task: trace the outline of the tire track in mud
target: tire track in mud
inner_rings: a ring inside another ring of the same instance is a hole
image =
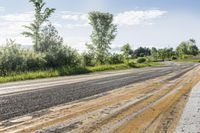
[[[129,133],[133,132],[142,133],[149,133],[150,129],[152,131],[150,132],[155,132],[164,133],[169,131],[167,130],[170,130],[171,131],[175,129],[170,129],[169,128],[170,126],[174,128],[176,127],[177,121],[170,121],[172,122],[167,124],[169,125],[159,126],[159,124],[164,124],[162,123],[168,120],[164,119],[159,120],[159,118],[162,114],[165,117],[170,117],[170,115],[169,114],[165,116],[167,110],[170,110],[171,108],[174,104],[178,104],[177,102],[185,95],[189,93],[194,85],[200,80],[200,76],[199,69],[195,71],[199,75],[195,74],[191,74],[190,76],[186,76],[181,83],[182,83],[175,93],[173,93],[164,99],[147,110],[140,115],[136,117],[136,118],[129,121],[127,121],[127,123],[118,128],[115,132],[116,133]],[[157,126],[154,125],[156,121],[159,123]],[[179,117],[180,119],[179,113],[178,116],[172,116],[171,114],[171,117]],[[183,105],[182,108],[178,108],[181,109],[183,109]],[[137,125],[142,125],[138,127]],[[160,129],[163,128],[165,129]]]
[[[151,94],[145,96],[137,101],[133,101],[133,104],[129,104],[126,106],[122,106],[116,110],[114,108],[108,112],[109,111],[106,111],[107,117],[105,114],[105,116],[95,120],[86,125],[89,125],[89,127],[85,127],[84,124],[81,129],[81,125],[78,126],[79,128],[80,129],[76,130],[77,127],[75,129],[71,129],[73,133],[80,132],[78,133],[93,132],[93,131],[96,132],[98,131],[98,128],[100,128],[100,132],[106,133],[107,132],[112,132],[113,130],[114,129],[121,125],[122,125],[127,122],[141,114],[150,108],[154,107],[156,105],[162,101],[169,97],[175,93],[179,92],[184,86],[188,84],[188,83],[183,82],[183,80],[180,80],[179,82],[172,85],[171,85],[165,87],[170,89],[160,90],[158,90],[155,92]],[[127,116],[124,114],[123,113],[128,111],[134,107],[143,102],[148,102],[148,104],[146,104],[141,108],[137,111],[133,113],[133,112],[129,115],[127,115]],[[42,132],[57,131],[56,129],[62,129],[62,131],[65,131],[66,127],[67,126],[60,126],[58,125],[53,128],[52,128],[47,129],[39,132]],[[157,93],[158,93],[158,96],[157,98],[153,99],[153,101],[147,101],[150,99]],[[117,118],[120,116],[126,116],[126,117],[121,120],[119,118],[117,121],[116,117]],[[180,87],[174,89],[174,87],[177,87],[177,84],[181,84],[184,83],[184,85],[178,86]],[[112,119],[113,119],[118,122],[116,124],[112,122],[111,123]],[[83,123],[83,121],[75,121],[75,123],[79,122]],[[161,90],[163,94],[161,94],[159,93]],[[161,112],[155,119],[162,113],[164,112]],[[186,72],[190,71],[188,70],[184,71]],[[106,125],[104,128],[103,125]],[[105,112],[102,114],[101,114],[102,116]],[[151,125],[150,123],[149,127]],[[102,128],[103,126],[103,130]]]
[[[0,116],[1,114],[0,121],[1,121],[15,117],[24,115],[30,113],[48,108],[77,100],[98,94],[113,90],[131,84],[147,80],[153,78],[161,76],[174,72],[178,71],[180,69],[179,67],[186,69],[192,67],[187,65],[183,65],[183,66],[164,67],[160,69],[152,69],[150,72],[146,71],[145,72],[141,74],[137,74],[133,73],[117,76],[110,77],[99,79],[94,80],[90,80],[86,82],[81,82],[64,85],[60,85],[52,87],[48,87],[43,90],[39,90],[35,91],[12,94],[13,95],[0,96]],[[108,82],[108,81],[112,81],[113,82]],[[98,84],[101,83],[102,81],[102,84]]]
[[[111,92],[107,95],[99,98],[100,99],[99,102],[94,99],[89,98],[91,100],[85,99],[80,101],[81,103],[77,105],[76,104],[69,107],[63,108],[61,110],[59,109],[52,109],[56,111],[57,116],[53,113],[54,114],[49,116],[49,115],[43,118],[36,119],[32,118],[34,119],[21,124],[21,125],[14,125],[14,128],[17,126],[18,128],[26,126],[28,129],[27,131],[26,128],[24,132],[30,132],[33,130],[34,130],[57,123],[63,123],[65,119],[70,119],[73,115],[74,112],[75,113],[77,117],[78,116],[86,112],[90,112],[93,110],[97,110],[107,106],[109,107],[113,104],[118,104],[118,100],[117,102],[114,97],[110,101],[110,97],[109,95],[114,96],[117,98],[121,99],[121,100],[125,98],[125,99],[129,99],[130,95],[129,93],[132,92],[131,95],[131,97],[135,95],[139,95],[140,98],[141,93],[145,93],[146,94],[150,92],[160,85],[156,83],[158,80],[155,81],[146,81],[148,85],[149,85],[149,83],[153,84],[153,83],[155,84],[151,86],[144,85],[140,83],[137,83],[140,85],[134,85],[135,89],[131,89],[131,92],[129,87],[122,88],[122,94],[116,90],[115,90],[114,93],[117,92],[117,97],[116,94],[111,94],[112,92]],[[81,107],[80,105],[82,105],[82,101],[84,101],[86,103],[86,107]],[[31,130],[30,131],[27,125],[29,125],[29,122],[32,123],[30,128],[33,129]],[[73,109],[73,107],[78,107],[80,106],[80,108],[78,109],[74,109],[77,111],[72,111]],[[12,128],[12,125],[11,127],[8,127],[8,130],[0,130],[1,131],[9,131],[9,129],[10,128]],[[47,118],[50,117],[50,119],[49,121],[43,120]],[[128,92],[124,92],[124,89],[129,90]],[[53,119],[52,121],[51,117],[53,116],[55,119],[55,120]],[[73,112],[72,114],[72,115],[68,114],[70,113],[68,112]],[[92,100],[92,104],[88,103]],[[41,123],[41,121],[44,121],[44,123]],[[136,88],[140,88],[141,89],[136,89]],[[126,97],[123,96],[126,95]],[[97,102],[98,104],[95,103]],[[63,114],[65,115],[60,115]],[[33,124],[36,123],[35,125]],[[132,85],[131,86],[132,88]],[[94,103],[93,101],[94,100]],[[73,123],[72,124],[73,126]]]
[[[107,104],[104,108],[100,108],[100,110],[99,111],[97,107],[95,110],[97,111],[93,114],[88,114],[92,112],[92,109],[90,112],[90,108],[89,108],[85,110],[83,115],[85,114],[86,116],[78,120],[75,120],[78,116],[77,114],[77,117],[73,116],[74,117],[70,119],[66,117],[66,118],[59,122],[64,124],[60,124],[56,125],[56,120],[54,124],[53,122],[49,125],[51,128],[45,128],[45,125],[41,131],[46,132],[51,131],[66,132],[64,131],[71,132],[75,132],[79,131],[86,132],[90,132],[94,131],[97,132],[97,130],[101,133],[102,129],[108,126],[111,128],[114,124],[112,120],[120,117],[120,119],[125,120],[125,123],[130,120],[124,119],[125,116],[131,117],[127,115],[124,115],[123,117],[123,113],[129,110],[129,107],[131,109],[139,104],[141,104],[141,106],[135,109],[135,113],[136,112],[146,105],[151,105],[155,102],[158,101],[159,97],[162,97],[162,95],[166,94],[168,94],[167,90],[173,89],[174,88],[171,86],[172,88],[166,89],[163,88],[159,85],[161,84],[165,84],[169,83],[169,85],[173,85],[172,80],[177,80],[176,78],[174,79],[171,77],[167,78],[159,81],[159,84],[154,83],[154,86],[149,84],[147,84],[153,88],[149,89],[148,86],[146,89],[144,84],[143,86],[143,90],[139,88],[136,92],[141,91],[140,95],[136,95],[139,100],[138,102],[134,103],[134,99],[128,98],[128,95],[127,96],[127,100],[123,99],[126,100],[120,104],[122,105],[119,104],[121,102],[118,102],[118,107],[116,106],[117,104],[111,105]],[[84,123],[85,118],[88,118],[98,113],[99,113],[100,111],[100,113],[96,119],[92,119],[92,123],[88,122],[89,123],[89,127],[85,126]],[[129,94],[128,92],[130,91],[131,86],[123,89],[125,91]],[[182,73],[186,73],[192,68],[188,68],[181,72]],[[151,97],[152,101],[142,105],[141,103],[144,102],[148,101]],[[112,131],[117,127],[124,124],[121,123],[115,127],[111,130],[109,131]],[[109,115],[104,118],[101,117],[102,113],[106,115],[106,114]],[[26,132],[31,130],[22,130],[20,127],[18,131],[22,131]],[[178,73],[177,72],[174,76],[180,75],[180,76],[177,77],[183,76]],[[158,93],[159,93],[157,97],[158,98],[152,98]],[[143,112],[141,110],[141,112],[134,116],[134,117],[139,115]],[[117,92],[121,90],[119,89],[120,90],[114,90],[114,92],[116,91]],[[129,114],[134,113],[130,111],[128,114]],[[108,93],[107,96],[111,95],[112,94]],[[161,91],[163,92],[161,96],[160,92]],[[68,112],[69,114],[70,108],[66,113]],[[94,120],[98,122],[95,124]],[[147,108],[143,110],[146,111],[148,108]],[[80,118],[82,114],[79,114]],[[68,124],[65,125],[66,121]],[[114,111],[110,113],[109,114],[110,111]],[[94,99],[89,99],[92,100],[96,100]],[[73,123],[72,120],[73,120],[75,121]],[[154,92],[151,91],[155,91],[155,95]],[[54,125],[54,127],[50,125]],[[0,127],[0,131],[1,133],[1,129]],[[127,106],[124,105],[127,104]],[[33,131],[35,131],[36,130],[32,130]],[[99,104],[98,102],[97,105]],[[150,106],[148,107],[151,108]],[[92,106],[91,109],[93,108]],[[63,117],[65,116],[60,116]],[[112,126],[109,125],[111,124]],[[82,130],[77,130],[80,129]]]
[[[150,104],[146,104],[143,108],[138,109],[140,110],[133,113],[133,112],[129,115],[121,120],[119,119],[116,120],[117,117],[118,119],[118,116],[122,115],[126,116],[125,115],[121,113],[125,112],[130,109],[134,107],[132,106],[137,106],[137,104],[139,104],[143,102],[145,102],[150,99],[153,95],[159,93],[162,90],[159,90],[156,92],[152,94],[152,96],[149,97],[144,99],[145,100],[139,100],[138,103],[136,103],[132,105],[126,107],[115,113],[111,113],[113,114],[108,117],[108,118],[103,120],[99,122],[98,121],[96,122],[91,123],[90,127],[89,127],[86,129],[85,130],[83,129],[76,131],[73,132],[92,132],[94,129],[96,133],[97,132],[96,129],[100,128],[102,133],[110,132],[114,129],[126,122],[132,119],[138,115],[142,113],[146,110],[152,107],[157,104],[161,101],[174,93],[180,89],[181,88],[174,89],[174,85],[168,85],[170,86],[166,86],[166,88],[169,87],[171,88],[167,90],[167,89],[163,91],[167,91],[162,95],[160,96],[156,99],[153,99],[155,100],[148,103]],[[177,75],[175,76],[176,78],[179,77],[190,70],[192,69],[188,69],[183,72],[178,74],[178,77]],[[115,119],[116,122],[117,120],[116,124],[115,124],[111,122],[113,124],[107,124],[109,125],[105,124],[108,123],[113,120],[111,119]],[[172,77],[167,80],[170,81],[175,78]],[[107,125],[102,129],[101,129],[103,125]],[[166,83],[165,85],[167,85]],[[109,129],[111,130],[108,130]]]

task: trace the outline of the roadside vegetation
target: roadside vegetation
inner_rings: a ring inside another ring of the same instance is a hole
[[[0,76],[0,83],[4,83],[14,81],[18,81],[43,78],[47,78],[54,77],[71,75],[84,74],[96,72],[112,70],[120,70],[134,68],[139,68],[150,67],[155,66],[153,67],[160,66],[162,65],[159,63],[154,62],[136,63],[133,62],[133,63],[126,64],[128,63],[119,64],[115,64],[111,65],[111,64],[104,65],[100,65],[93,67],[64,67],[55,69],[43,70],[31,71],[16,73],[11,73],[5,76]]]
[[[71,47],[65,45],[64,40],[59,34],[56,28],[49,20],[49,19],[57,9],[51,8],[45,8],[45,2],[42,0],[30,0],[30,3],[34,6],[35,16],[34,20],[29,26],[23,26],[27,29],[22,34],[26,37],[32,38],[33,46],[31,49],[25,49],[18,43],[11,39],[7,40],[6,44],[0,47],[0,81],[1,83],[5,82],[32,79],[51,77],[88,73],[109,70],[115,70],[133,68],[137,68],[161,65],[157,62],[168,60],[185,61],[199,62],[200,58],[199,50],[194,39],[190,39],[189,41],[182,42],[176,49],[170,48],[166,48],[160,49],[154,48],[140,47],[134,50],[128,42],[122,47],[120,52],[112,53],[111,45],[117,34],[117,26],[113,22],[113,14],[95,11],[88,13],[89,23],[93,29],[91,36],[91,42],[86,43],[87,50],[85,52],[81,53]]]

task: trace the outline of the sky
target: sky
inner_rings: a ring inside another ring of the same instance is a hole
[[[197,42],[197,44],[200,48],[200,7],[200,0],[45,0],[47,8],[48,7],[56,8],[56,12],[51,16],[50,20],[57,29],[62,37],[63,37],[66,44],[80,51],[86,51],[85,44],[90,42],[90,36],[92,29],[87,18],[88,12],[95,11],[108,12],[114,15],[114,23],[118,25],[117,38],[113,41],[111,46],[113,51],[118,51],[122,45],[128,43],[135,49],[140,46],[147,47],[156,47],[160,48],[167,47],[176,47],[180,42],[189,40],[190,38],[194,38]],[[32,45],[31,39],[20,34],[25,30],[22,25],[28,25],[33,19],[33,13],[34,9],[29,0],[0,0],[0,45],[4,45],[7,39],[14,39],[18,43],[22,45]]]

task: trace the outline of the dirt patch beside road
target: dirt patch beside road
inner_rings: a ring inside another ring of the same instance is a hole
[[[184,95],[176,102],[161,115],[160,118],[156,119],[157,120],[153,123],[157,123],[157,127],[153,127],[153,126],[152,124],[150,128],[148,128],[149,132],[151,129],[154,129],[154,132],[157,133],[167,133],[165,132],[171,133],[175,131],[176,127],[177,124],[180,119],[180,117],[183,112],[183,110],[188,100],[188,94],[190,93],[188,93]]]
[[[191,90],[194,85],[200,80],[199,74],[199,69],[197,69],[192,72],[191,72],[184,76],[178,84],[174,86],[174,89],[164,98],[156,104],[146,110],[142,113],[115,130],[116,133],[120,133],[139,132],[143,132],[150,133],[148,132],[157,133],[166,133],[166,132],[170,133],[174,132],[174,131],[182,113],[188,98],[188,94]]]

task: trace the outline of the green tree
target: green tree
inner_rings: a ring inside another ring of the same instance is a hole
[[[129,44],[125,44],[121,49],[121,50],[123,53],[125,59],[129,64],[129,59],[130,57],[133,53],[133,51],[130,45]]]
[[[194,56],[198,55],[199,51],[198,47],[195,45],[190,45],[189,48],[190,54]]]
[[[151,50],[151,55],[156,62],[158,59],[158,51],[154,46]]]
[[[189,41],[194,44],[196,44],[196,40],[191,38]]]
[[[133,53],[134,57],[138,58],[139,57],[143,57],[152,55],[151,54],[151,50],[148,48],[144,47],[140,47],[136,49],[136,51],[135,49]]]
[[[198,46],[197,48],[196,41],[194,39],[190,39],[188,43],[189,43],[188,46],[188,48],[189,54],[194,56],[198,55],[199,51]]]
[[[182,58],[184,57],[184,54],[189,54],[188,49],[187,42],[182,42],[176,49],[176,51],[179,57]]]
[[[94,61],[94,58],[92,54],[85,52],[83,54],[82,52],[83,66],[94,66],[95,65],[93,59]]]
[[[173,48],[162,48],[164,49],[159,49],[157,50],[158,58],[164,61],[164,60],[169,59],[167,60],[171,60],[171,59],[174,54]]]
[[[165,60],[166,56],[166,49],[159,49],[158,52],[158,56],[163,62]]]
[[[111,46],[111,41],[113,41],[115,39],[117,30],[117,26],[114,24],[113,23],[113,15],[109,13],[104,13],[95,11],[89,13],[89,18],[90,24],[93,28],[93,30],[91,36],[92,43],[87,45],[88,49],[94,52],[95,58],[97,62],[101,64],[105,64],[107,58],[109,54],[110,44]]]
[[[29,30],[22,33],[24,36],[32,38],[33,44],[34,42],[34,47],[35,51],[39,51],[41,50],[40,47],[41,37],[40,33],[42,25],[44,22],[48,21],[48,19],[55,10],[54,8],[47,8],[43,9],[45,5],[45,2],[42,0],[30,0],[30,1],[33,5],[35,9],[35,17],[34,21],[29,25],[31,26],[25,26],[26,30],[27,29]]]
[[[44,58],[43,54],[40,53],[36,53],[31,50],[25,49],[22,48],[21,45],[17,44],[16,42],[12,40],[8,40],[5,46],[1,47],[0,50],[0,75],[3,76],[11,74],[13,71],[14,73],[21,72],[35,70],[39,70],[44,69],[46,62],[44,59]]]
[[[109,64],[120,64],[124,62],[124,58],[123,55],[115,53],[114,53],[110,55],[109,58]]]
[[[68,46],[65,46],[61,45],[61,47],[56,47],[45,53],[45,59],[47,63],[47,67],[52,68],[56,68],[65,66],[68,67],[76,67],[81,64],[78,52],[74,49]]]
[[[191,55],[196,56],[197,55],[199,50],[197,46],[196,45],[196,41],[194,39],[190,39],[189,41],[182,42],[176,49],[176,51],[178,55],[180,58],[184,58],[184,55]]]
[[[21,70],[24,69],[24,65],[22,64],[26,64],[24,62],[24,58],[22,52],[23,51],[19,44],[18,45],[15,41],[11,40],[7,40],[6,44],[5,46],[1,48],[0,65],[1,75],[6,75],[14,71],[16,71],[16,72]]]
[[[167,48],[165,49],[166,55],[166,56],[168,59],[169,61],[171,58],[174,54],[173,48]]]
[[[61,47],[61,46],[63,43],[63,38],[58,35],[58,32],[54,26],[50,23],[48,25],[44,27],[41,31],[41,41],[39,50],[42,52],[47,52],[52,49],[59,47]]]

